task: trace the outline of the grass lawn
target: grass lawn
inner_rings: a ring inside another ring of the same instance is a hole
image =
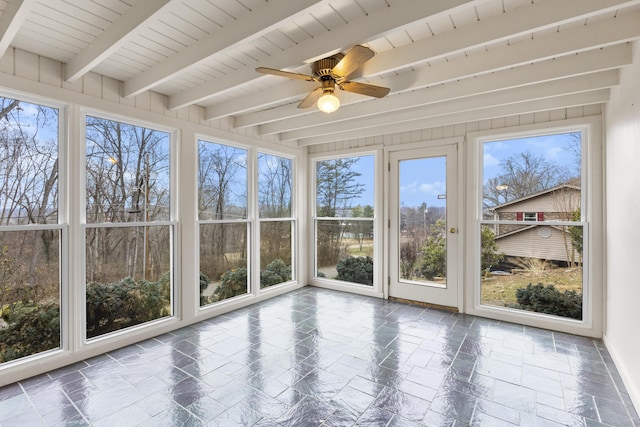
[[[481,302],[486,305],[503,306],[516,303],[516,290],[525,287],[529,284],[535,285],[539,283],[546,285],[553,284],[558,291],[574,290],[579,293],[582,293],[582,267],[572,268],[548,267],[541,271],[524,271],[514,270],[511,275],[491,275],[482,279],[481,286]]]

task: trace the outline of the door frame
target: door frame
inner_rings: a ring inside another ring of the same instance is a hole
[[[384,151],[384,180],[385,202],[383,207],[384,223],[383,232],[384,256],[383,270],[384,278],[383,292],[385,300],[390,297],[391,269],[392,256],[391,249],[391,217],[392,199],[398,196],[394,193],[398,190],[391,188],[391,154],[404,151],[408,153],[420,149],[445,149],[453,147],[457,152],[456,161],[456,200],[457,210],[455,214],[458,239],[455,254],[458,261],[455,268],[455,274],[457,278],[457,300],[456,307],[460,313],[464,312],[464,301],[465,289],[464,270],[465,222],[464,171],[463,167],[464,163],[463,148],[464,137],[453,137],[421,142],[406,144],[399,146],[385,146]]]

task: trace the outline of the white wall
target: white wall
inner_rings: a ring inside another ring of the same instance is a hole
[[[636,407],[640,409],[640,333],[637,329],[640,325],[640,272],[638,268],[638,259],[640,252],[640,53],[640,43],[634,42],[634,63],[631,67],[624,69],[621,75],[621,85],[613,90],[611,100],[606,109],[606,141],[605,146],[606,166],[606,258],[607,262],[606,291],[605,342],[623,378]]]

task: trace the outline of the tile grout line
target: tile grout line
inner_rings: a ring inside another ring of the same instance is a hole
[[[633,418],[631,413],[629,409],[623,399],[618,385],[614,378],[608,365],[604,359],[601,349],[597,346],[594,341],[594,345],[603,364],[612,382],[618,396],[626,413],[628,418],[633,422]],[[596,409],[601,422],[603,422],[600,415],[600,411],[598,409],[598,405],[595,405]],[[595,396],[592,396],[594,403],[595,404]]]

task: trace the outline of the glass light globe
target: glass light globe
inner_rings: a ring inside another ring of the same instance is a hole
[[[334,95],[332,92],[327,92],[319,98],[317,102],[318,109],[323,112],[327,113],[331,113],[336,111],[340,106],[340,102],[339,98]]]

